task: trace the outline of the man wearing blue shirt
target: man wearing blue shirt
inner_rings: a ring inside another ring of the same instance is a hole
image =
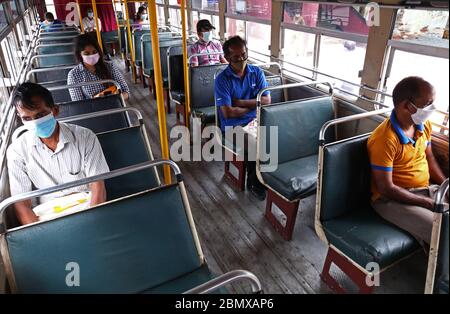
[[[259,68],[255,66],[247,64],[248,54],[247,46],[245,40],[238,36],[230,37],[224,44],[223,48],[225,59],[229,62],[229,66],[216,78],[215,85],[215,90],[216,106],[218,106],[218,115],[222,132],[225,132],[225,127],[245,126],[256,119],[256,98],[259,91],[267,87],[268,85],[265,79],[264,72]],[[248,176],[247,177],[247,187],[260,199],[265,199],[265,189],[256,177],[256,161],[247,161]],[[265,92],[261,100],[263,105],[271,103],[270,92]]]

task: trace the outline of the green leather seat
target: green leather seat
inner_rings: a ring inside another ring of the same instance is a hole
[[[137,126],[101,133],[97,135],[110,170],[114,170],[141,163],[152,160],[146,148],[145,140],[141,132],[141,126]],[[105,182],[108,200],[112,200],[118,198],[147,190],[158,186],[158,181],[154,169],[145,169],[143,170],[107,180]]]
[[[271,127],[276,127],[278,131],[278,169],[273,172],[260,172],[267,185],[290,201],[294,201],[312,194],[316,191],[317,171],[317,160],[319,131],[324,123],[334,118],[333,102],[330,96],[316,98],[260,107],[260,125],[266,128],[266,142],[260,142],[260,147],[266,152],[270,152],[270,137]],[[264,169],[267,162],[261,162],[261,169]],[[331,131],[328,137],[335,137]],[[263,141],[265,137],[261,136],[258,140]]]
[[[196,108],[192,111],[195,116],[200,118],[204,124],[209,124],[214,123],[215,119],[215,106],[211,106],[213,107],[206,107]]]
[[[363,268],[370,262],[376,262],[383,268],[402,258],[406,257],[418,248],[418,244],[411,235],[386,221],[381,218],[370,206],[370,172],[367,148],[367,135],[324,146],[323,172],[321,197],[320,218],[327,239],[330,243]]]
[[[23,228],[8,231],[5,236],[12,268],[19,293],[109,293],[178,292],[192,288],[202,279],[208,278],[208,273],[203,262],[199,258],[178,185],[171,185],[131,196],[81,212]],[[70,286],[65,283],[69,272],[65,268],[72,262],[76,262],[80,269],[80,286]],[[178,281],[183,276],[184,280]]]
[[[279,163],[277,170],[273,172],[261,172],[264,179],[271,187],[271,188],[290,200],[305,198],[315,193],[317,178],[317,167],[318,155],[313,155],[280,164]]]
[[[109,96],[70,102],[60,104],[60,111],[59,118],[68,117],[105,110],[124,108],[120,95],[111,95]],[[125,113],[120,113],[111,115],[75,121],[73,123],[87,128],[91,130],[95,133],[105,132],[111,130],[125,128],[129,126]]]

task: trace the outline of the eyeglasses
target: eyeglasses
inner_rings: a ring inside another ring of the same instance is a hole
[[[228,59],[232,62],[247,61],[248,59],[248,51],[244,52],[246,53],[239,55],[241,56],[234,56]]]
[[[410,99],[409,101],[412,106],[413,104],[413,107],[417,110],[421,109],[422,110],[426,111],[433,110],[434,108],[434,103],[432,102],[428,104],[422,108],[420,108]]]

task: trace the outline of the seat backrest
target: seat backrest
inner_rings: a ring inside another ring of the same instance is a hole
[[[152,160],[151,156],[148,151],[145,140],[140,126],[131,127],[98,134],[97,135],[110,170],[114,170]],[[111,200],[153,188],[158,187],[158,181],[154,169],[145,169],[145,170],[106,180],[106,187],[108,199]]]
[[[195,67],[189,67],[190,75],[190,86],[191,108],[198,108],[215,106],[215,83],[214,76],[219,70],[223,70],[229,65],[225,64],[217,64],[215,65],[211,65]]]
[[[441,225],[439,245],[438,256],[435,279],[435,285],[434,292],[441,294],[449,294],[449,241],[450,237],[449,232],[449,212],[444,213],[442,218]]]
[[[367,135],[330,144],[324,147],[321,199],[320,220],[325,221],[335,219],[352,211],[361,210],[370,206],[371,184],[371,180],[367,146],[368,135]]]
[[[277,127],[278,131],[278,162],[282,163],[317,154],[319,145],[318,140],[320,130],[324,123],[334,118],[334,108],[331,96],[312,99],[262,106],[259,124],[266,127],[266,139],[265,144],[261,147],[266,149],[266,153],[270,151],[270,134],[272,126]]]
[[[170,79],[170,84],[169,89],[171,90],[184,91],[184,75],[179,75],[184,72],[183,63],[183,57],[182,46],[174,46],[169,49],[170,56],[169,54],[169,63],[170,67],[168,75]]]
[[[169,47],[174,46],[178,47],[182,47],[182,41],[178,39],[176,40],[168,40],[160,41],[160,51],[161,65],[162,75],[164,79],[168,79],[168,73],[167,52],[169,48]],[[183,71],[179,74],[182,76]]]
[[[136,62],[140,62],[142,61],[141,42],[141,37],[145,34],[151,32],[148,30],[135,30],[133,33],[133,45],[135,56],[135,60]]]
[[[49,55],[42,55],[42,57],[38,57],[37,60],[37,66],[34,68],[43,68],[60,66],[76,64],[77,62],[75,55],[76,54],[68,53],[63,53],[60,55],[51,56]]]
[[[40,44],[47,44],[66,43],[74,43],[76,37],[56,36],[54,37],[48,37],[40,38],[39,41]]]
[[[276,103],[280,103],[285,101],[284,96],[284,90],[282,89],[278,89],[271,91],[271,103],[275,104]],[[268,86],[278,86],[283,85],[283,81],[281,76],[279,75],[275,75],[277,76],[270,76],[266,77],[266,80],[268,84]]]
[[[101,31],[101,36],[104,43],[109,43],[118,42],[119,39],[118,38],[119,35],[117,30],[112,30],[114,31],[102,32]]]
[[[55,103],[59,104],[71,101],[71,97],[69,92],[66,88],[65,90],[57,90],[51,91],[52,96]],[[62,86],[67,85],[67,80],[62,80],[64,81],[59,81],[48,83],[41,83],[41,85],[47,88],[58,86]]]
[[[59,53],[68,53],[70,52],[75,53],[75,46],[71,44],[61,44],[59,45],[52,45],[42,46],[38,47],[37,52],[37,54],[41,55]]]
[[[42,72],[37,72],[32,75],[34,76],[31,76],[31,80],[35,83],[39,83],[41,84],[47,82],[59,82],[62,83],[57,85],[65,85],[67,84],[62,84],[63,82],[67,82],[67,77],[72,68],[64,69],[57,69],[49,68]]]
[[[178,186],[172,185],[132,196],[75,214],[8,232],[5,236],[18,293],[138,293],[170,281],[195,270],[201,265]],[[79,268],[80,282],[79,286],[69,286],[65,281],[75,262]]]
[[[109,96],[70,102],[60,104],[60,111],[59,118],[69,117],[89,113],[106,110],[122,108],[124,107],[120,95],[111,95]],[[121,128],[125,128],[129,126],[125,113],[115,114],[71,122],[71,123],[86,127],[96,133],[104,132]]]

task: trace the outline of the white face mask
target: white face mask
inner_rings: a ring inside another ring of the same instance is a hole
[[[212,40],[213,36],[213,32],[211,31],[207,32],[203,32],[203,40],[206,42],[210,42]]]
[[[89,12],[88,11],[87,16],[92,19],[93,17],[94,19],[94,13],[93,12]]]
[[[83,63],[84,63],[88,64],[92,66],[96,64],[99,61],[100,57],[100,56],[97,52],[96,54],[88,55],[82,55]]]
[[[419,125],[425,123],[431,116],[435,111],[436,109],[434,105],[435,104],[432,104],[424,108],[419,108],[415,106],[412,102],[409,103],[417,110],[416,113],[412,114],[411,117],[413,121],[416,125]]]

